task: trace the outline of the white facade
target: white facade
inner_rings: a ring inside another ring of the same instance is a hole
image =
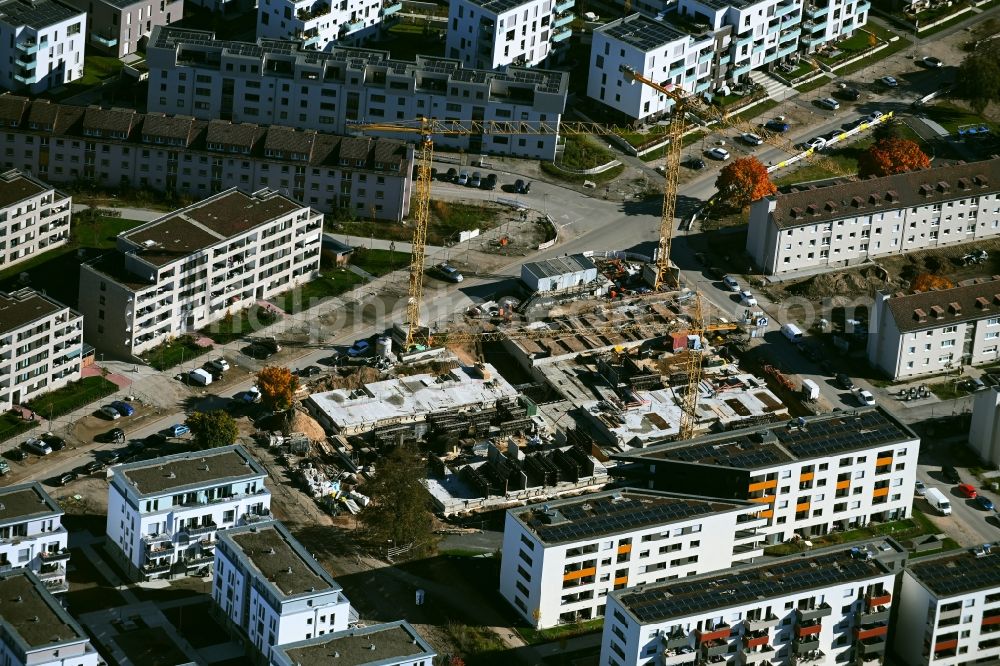
[[[894,645],[895,651],[907,666],[962,666],[968,664],[996,663],[1000,655],[1000,556],[992,549],[988,551],[981,547],[973,550],[915,562],[906,567],[903,573],[896,621]]]
[[[300,666],[304,664],[325,664],[332,654],[340,655],[353,666],[432,666],[436,654],[434,650],[406,620],[350,629],[286,645],[275,646],[271,651],[270,666]]]
[[[701,93],[713,90],[717,71],[716,38],[711,34],[691,35],[668,23],[652,19],[639,13],[610,22],[594,30],[591,51],[587,96],[636,119],[654,119],[673,108],[673,100],[649,86],[627,80],[622,73],[622,68],[626,67],[652,80],[665,85],[673,84],[690,93]]]
[[[61,523],[63,511],[42,488],[38,482],[0,488],[0,567],[0,572],[10,569],[28,569],[35,573],[49,592],[55,593],[64,592],[68,589],[66,579],[66,566],[70,556],[67,546],[68,533]],[[4,613],[0,607],[0,617]]]
[[[867,348],[867,361],[886,376],[896,380],[956,371],[963,366],[990,363],[1000,359],[1000,280],[985,280],[974,284],[929,292],[895,296],[877,292],[871,314]]]
[[[819,45],[826,44],[835,45],[836,40],[849,37],[858,29],[866,25],[870,7],[868,0],[821,0],[817,2],[807,2],[804,6],[801,42],[805,51],[814,52]]]
[[[24,570],[0,571],[0,598],[4,599],[0,607],[0,664],[7,666],[99,666],[105,663],[91,644],[89,637],[33,572]]]
[[[4,239],[0,244],[0,266],[5,268],[24,260],[34,254],[65,244],[69,238],[72,199],[58,190],[28,175],[15,170],[0,173],[0,238]]]
[[[34,94],[62,86],[83,77],[86,30],[86,13],[51,0],[8,0],[0,4],[0,64],[0,86],[10,90],[27,90]]]
[[[746,502],[731,502],[641,490],[623,489],[537,505],[532,508],[511,509],[506,512],[499,591],[524,619],[539,629],[603,616],[608,593],[614,590],[724,569],[762,555],[764,519],[759,517],[761,506]]]
[[[302,641],[347,629],[351,612],[350,605],[340,587],[288,531],[282,524],[276,521],[267,521],[221,533],[215,555],[213,599],[220,610],[265,659],[271,659],[271,647]]]
[[[323,214],[267,189],[249,195],[233,188],[118,235],[118,250],[80,267],[80,305],[85,317],[85,335],[96,347],[108,353],[126,357],[138,355],[183,332],[200,329],[271,296],[312,280],[319,272]]]
[[[905,558],[905,550],[890,538],[880,542],[861,542],[770,561],[765,564],[614,592],[609,597],[601,648],[600,666],[621,666],[645,663],[656,654],[653,663],[670,666],[704,663],[726,663],[737,654],[741,664],[844,663],[867,665],[883,662],[896,573]]]
[[[810,417],[801,425],[794,422],[698,437],[687,441],[658,445],[613,457],[638,464],[633,472],[623,468],[633,483],[663,491],[744,499],[765,505],[761,515],[769,522],[763,529],[769,544],[824,534],[834,530],[844,530],[874,522],[886,522],[909,517],[913,499],[920,440],[911,430],[880,408]]]
[[[502,72],[467,70],[458,61],[421,57],[417,62],[391,61],[388,52],[335,47],[329,52],[315,52],[292,42],[276,44],[219,41],[209,32],[156,27],[147,49],[150,83],[147,103],[150,111],[190,115],[200,119],[220,118],[240,123],[274,124],[345,134],[355,121],[373,123],[410,122],[422,116],[443,119],[558,123],[565,107],[568,82],[567,73],[511,67]],[[499,133],[433,137],[436,144],[476,154],[485,153],[551,160],[555,155],[557,134],[505,135]],[[378,132],[378,134],[413,141],[413,133]]]
[[[89,45],[99,51],[120,58],[137,52],[143,39],[148,37],[153,25],[167,25],[182,18],[184,13],[184,0],[166,0],[155,2],[151,0],[66,0],[67,4],[87,12],[87,20]]]
[[[301,40],[305,47],[322,51],[328,50],[336,41],[352,43],[377,33],[384,20],[401,9],[401,3],[386,3],[382,0],[260,0],[257,9],[257,38]]]
[[[266,473],[241,446],[235,445],[204,452],[184,453],[112,467],[106,531],[110,550],[114,552],[130,575],[140,580],[182,576],[200,570],[209,570],[212,566],[218,533],[223,530],[255,522],[270,515],[271,494],[264,482]]]
[[[521,271],[521,279],[529,289],[536,293],[558,291],[586,285],[598,279],[598,271],[593,261],[584,255],[578,254],[522,264]]]
[[[29,288],[24,288],[9,294],[0,292],[0,409],[9,409],[80,378],[83,337],[83,321],[79,314],[65,306]]]
[[[968,436],[968,442],[970,446],[979,456],[982,461],[996,465],[1000,463],[1000,387],[991,387],[977,393],[974,399],[971,424]]]
[[[567,40],[572,34],[570,25],[574,18],[572,10],[576,0],[459,0],[449,3],[448,29],[446,36],[446,56],[460,61],[467,67],[481,69],[494,69],[507,65],[533,67],[545,61],[557,46]]]
[[[761,270],[768,275],[788,274],[807,269],[844,267],[878,258],[991,238],[1000,234],[1000,157],[979,162],[965,163],[850,183],[769,196],[751,204],[746,249]]]

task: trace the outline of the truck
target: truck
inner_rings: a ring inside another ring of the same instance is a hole
[[[944,517],[952,513],[950,502],[941,491],[936,488],[927,488],[924,496],[928,503]]]
[[[803,401],[813,402],[819,399],[820,392],[819,386],[813,380],[807,379],[802,379],[801,393]]]

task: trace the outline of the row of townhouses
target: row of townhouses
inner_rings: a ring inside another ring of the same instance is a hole
[[[388,52],[336,46],[325,53],[307,49],[301,43],[263,39],[256,43],[217,40],[212,32],[154,27],[146,53],[150,73],[147,107],[152,112],[189,115],[203,120],[220,119],[241,123],[277,124],[341,134],[373,124],[412,123],[421,116],[450,120],[523,121],[558,123],[565,107],[569,74],[510,66],[501,72],[466,68],[460,61],[419,56],[413,63],[390,59]],[[549,160],[554,159],[558,135],[512,135],[475,134],[434,137],[436,144],[475,153],[488,153]],[[372,129],[363,131],[413,141],[413,132]]]
[[[167,116],[161,113],[142,114],[130,109],[70,106],[9,95],[0,97],[0,165],[35,175],[48,183],[91,182],[107,188],[128,187],[203,198],[236,186],[249,193],[264,188],[275,189],[322,212],[348,211],[360,217],[400,222],[408,214],[413,172],[413,146],[385,138],[347,137],[274,125],[269,127],[218,120],[198,120],[188,116]],[[56,212],[69,211],[69,198],[40,183],[40,200],[26,205],[50,205]],[[5,185],[0,176],[0,205],[5,206],[19,190]],[[62,217],[46,223],[49,229],[61,228]],[[45,231],[36,233],[36,243],[49,242]],[[27,193],[29,178],[16,181]],[[30,250],[20,249],[15,258]],[[0,262],[5,256],[0,246]]]

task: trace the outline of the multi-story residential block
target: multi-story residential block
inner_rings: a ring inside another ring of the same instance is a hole
[[[0,64],[0,86],[10,90],[26,89],[33,94],[56,88],[83,77],[86,22],[86,14],[54,0],[4,0],[0,5]]]
[[[824,44],[833,44],[840,39],[850,37],[857,30],[866,24],[871,5],[868,0],[809,0],[804,3],[802,18],[802,33],[800,40],[803,50],[811,53]]]
[[[764,274],[779,275],[808,269],[842,267],[889,255],[897,255],[994,237],[1000,234],[1000,157],[979,162],[963,163],[861,181],[807,189],[762,198],[751,205],[746,250]]]
[[[1000,279],[990,278],[952,288],[906,295],[876,294],[869,325],[867,355],[869,363],[890,378],[901,379],[956,370],[962,366],[993,362],[1000,358]]]
[[[763,529],[769,544],[874,523],[906,518],[911,510],[920,440],[911,430],[880,407],[855,411],[829,414],[766,426],[703,436],[689,440],[657,445],[613,456],[636,465],[620,465],[610,471],[631,479],[635,484],[660,490],[758,502],[765,506],[762,515],[768,522]]]
[[[119,58],[138,51],[141,40],[149,36],[154,25],[167,25],[183,17],[184,0],[166,0],[154,2],[150,0],[65,0],[68,4],[87,13],[88,45],[99,51]]]
[[[909,666],[954,666],[996,663],[1000,657],[1000,554],[988,545],[972,550],[909,563],[904,570],[897,606],[898,612],[895,620],[894,643],[895,653]]]
[[[64,592],[68,589],[66,581],[66,565],[70,556],[67,546],[68,533],[60,523],[64,512],[43,489],[38,482],[0,488],[0,572],[10,569],[28,569],[35,573],[48,591],[55,593]],[[0,617],[4,613],[0,607]]]
[[[608,593],[613,590],[728,568],[763,554],[763,534],[759,530],[768,522],[759,516],[762,505],[744,501],[728,501],[626,488],[507,511],[500,582],[500,592],[531,625],[541,628],[603,616]]]
[[[279,126],[264,127],[159,114],[142,114],[131,110],[63,105],[9,95],[0,96],[0,120],[6,132],[0,134],[0,165],[32,173],[52,183],[91,182],[109,188],[124,186],[192,196],[200,199],[236,186],[249,193],[268,187],[288,192],[291,197],[327,214],[341,208],[362,217],[400,222],[408,213],[412,186],[413,146],[392,139],[338,136],[314,131],[298,131]],[[57,192],[52,204],[55,210],[65,201]]]
[[[881,663],[885,653],[895,580],[907,554],[901,545],[888,538],[880,541],[859,542],[768,561],[764,564],[612,592],[609,596],[600,659],[601,666],[652,663],[671,666],[712,663],[769,664],[850,664],[867,665]]]
[[[80,378],[83,341],[83,321],[78,313],[46,296],[27,287],[8,294],[0,292],[0,408],[6,410]]]
[[[972,419],[968,436],[968,443],[970,447],[979,457],[982,461],[990,465],[1000,465],[1000,387],[995,386],[980,391],[975,394],[973,404]]]
[[[0,237],[5,238],[0,243],[0,266],[10,266],[26,259],[31,255],[65,244],[69,240],[72,198],[57,191],[53,187],[17,170],[10,170],[0,174]]]
[[[0,571],[0,642],[0,662],[6,666],[98,666],[105,663],[91,644],[88,636],[32,571],[26,570]]]
[[[147,51],[150,81],[147,107],[152,111],[187,114],[202,119],[219,118],[232,121],[283,125],[345,134],[355,122],[414,124],[414,119],[424,116],[445,119],[558,123],[565,107],[568,82],[567,73],[511,67],[501,72],[465,69],[459,61],[421,57],[414,62],[391,60],[388,52],[334,47],[327,53],[304,48],[300,43],[262,40],[258,43],[217,41],[213,33],[160,26],[154,29]],[[449,136],[434,135],[435,144],[477,153],[489,153],[550,160],[554,158],[558,135],[529,135],[473,134]],[[396,133],[394,138],[413,140],[413,133]]]
[[[265,189],[249,195],[233,188],[120,234],[116,249],[80,267],[80,304],[85,316],[85,336],[104,352],[126,357],[135,356],[182,332],[198,330],[234,312],[313,279],[319,271],[323,215],[274,192]]]
[[[212,597],[219,609],[265,659],[270,659],[271,647],[305,640],[346,630],[350,620],[350,605],[341,588],[279,521],[268,521],[226,531],[220,534],[215,556],[215,571]]]
[[[291,644],[274,646],[271,651],[271,666],[317,666],[328,664],[331,656],[353,666],[432,666],[436,652],[416,631],[407,621],[403,620],[331,633]]]
[[[335,42],[355,44],[378,33],[385,21],[402,8],[402,3],[397,0],[348,0],[334,2],[330,0],[262,0],[258,4],[256,35],[258,39],[301,40],[305,47],[322,51],[328,50]]]
[[[131,576],[143,580],[187,575],[191,571],[211,569],[218,535],[224,530],[262,520],[270,515],[271,494],[264,482],[267,473],[240,445],[234,445],[206,451],[171,455],[135,463],[113,466],[111,477],[106,531],[110,551],[116,555]]]
[[[467,67],[482,69],[493,69],[507,65],[533,67],[546,61],[562,43],[567,45],[572,32],[570,25],[574,18],[572,10],[576,0],[460,0],[449,3],[448,29],[446,35],[446,56],[460,61]]]

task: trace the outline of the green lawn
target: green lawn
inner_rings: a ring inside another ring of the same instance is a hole
[[[343,294],[363,282],[361,277],[346,269],[336,268],[324,270],[322,276],[294,289],[271,298],[270,301],[289,314],[297,313],[309,308],[321,301]]]
[[[184,335],[164,343],[142,354],[142,360],[155,369],[162,371],[191,360],[207,352],[208,348],[197,345],[191,337]]]
[[[112,394],[118,390],[118,386],[101,376],[93,376],[83,378],[32,400],[26,404],[29,408],[47,418],[60,416]]]
[[[737,112],[728,117],[731,119],[736,119],[747,120],[758,117],[770,111],[779,106],[782,103],[773,99],[767,99],[746,110]]]
[[[959,126],[971,124],[984,124],[990,127],[992,132],[996,132],[1000,127],[997,123],[988,121],[980,115],[970,110],[964,109],[952,103],[946,102],[939,102],[925,107],[921,110],[927,117],[939,123],[952,134],[956,133]]]
[[[831,79],[827,76],[824,75],[817,79],[800,85],[794,86],[794,89],[801,93],[807,93],[822,87],[831,83]]]
[[[826,535],[812,537],[808,539],[813,545],[813,549],[883,536],[890,536],[899,541],[909,539],[926,534],[938,532],[931,522],[919,511],[914,510],[912,518],[885,523],[874,523],[861,528],[840,532],[834,532]],[[806,547],[802,540],[779,544],[765,548],[764,555],[788,555],[805,551]]]
[[[818,71],[818,67],[814,66],[810,61],[803,60],[793,71],[783,76],[790,81],[792,81]]]
[[[868,67],[874,63],[887,58],[907,48],[911,45],[911,41],[901,36],[898,40],[889,43],[887,47],[877,52],[862,58],[856,62],[836,70],[835,75],[839,77],[848,75]]]
[[[545,629],[538,630],[531,627],[515,627],[515,629],[525,642],[529,644],[540,644],[574,637],[599,631],[603,626],[603,618],[576,623],[560,625]]]
[[[941,400],[951,400],[968,395],[968,392],[958,387],[959,381],[947,381],[943,382],[930,384],[927,387],[933,394]]]
[[[669,132],[669,126],[658,124],[645,128],[641,131],[625,132],[620,132],[618,135],[634,147],[640,148],[661,138]]]
[[[260,328],[274,323],[280,316],[271,310],[262,308],[256,304],[249,308],[231,313],[221,320],[214,322],[200,332],[214,341],[218,344],[224,344],[240,338],[249,333],[254,332]]]
[[[773,180],[774,184],[779,187],[840,176],[857,174],[858,168],[858,158],[872,143],[870,136],[849,145],[817,155],[813,161],[805,160],[806,164],[790,173]]]
[[[796,169],[792,172],[773,180],[774,184],[779,188],[800,183],[804,183],[836,177],[838,174],[825,166],[817,164],[807,164],[804,166]]]
[[[23,420],[20,415],[10,412],[0,414],[0,442],[5,441],[25,432],[40,424],[37,422]]]
[[[403,252],[394,252],[382,249],[370,249],[359,247],[354,250],[350,263],[377,277],[408,266],[410,261],[410,254]]]
[[[559,166],[573,170],[583,170],[600,166],[614,160],[614,155],[606,148],[588,136],[580,135],[567,135],[563,152],[558,161]]]
[[[76,83],[85,87],[89,87],[97,84],[106,79],[118,76],[122,70],[123,62],[117,58],[93,53],[89,53],[85,55],[84,64],[84,76]]]
[[[492,204],[469,204],[431,199],[429,207],[431,219],[429,223],[427,235],[427,244],[440,246],[456,240],[459,232],[479,228],[483,231],[497,227],[500,208]],[[388,222],[353,218],[347,219],[337,219],[335,215],[327,215],[325,219],[325,229],[332,233],[361,237],[411,242],[413,234],[412,223],[404,225]]]

